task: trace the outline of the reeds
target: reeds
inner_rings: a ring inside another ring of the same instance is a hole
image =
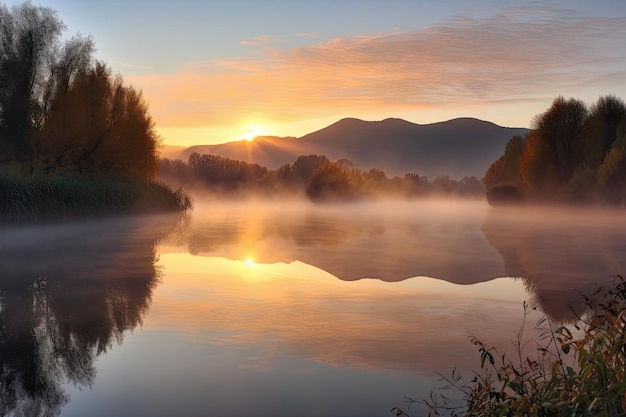
[[[581,293],[587,305],[587,312],[576,324],[566,325],[554,323],[546,314],[536,324],[540,337],[526,340],[523,336],[526,318],[532,310],[524,302],[524,321],[513,343],[515,350],[499,352],[473,336],[472,340],[480,355],[480,371],[476,371],[469,382],[453,369],[451,377],[441,375],[444,385],[437,391],[433,391],[429,400],[408,400],[410,405],[417,402],[426,405],[430,416],[532,416],[559,417],[563,416],[584,417],[590,416],[621,417],[626,415],[626,280],[618,274],[612,286],[606,287],[597,284],[595,290],[588,296]],[[409,417],[409,412],[395,406],[391,411],[397,416]],[[460,394],[462,401],[450,400]],[[453,396],[448,393],[448,389],[453,389]]]
[[[75,175],[50,175],[41,173],[23,174],[9,169],[0,170],[0,224],[9,225],[36,223],[50,221],[64,221],[116,215],[156,212],[187,211],[192,207],[189,196],[180,189],[175,189],[165,184],[157,182],[103,177],[94,178]]]

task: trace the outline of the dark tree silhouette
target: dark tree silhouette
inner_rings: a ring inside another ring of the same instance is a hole
[[[555,176],[555,180],[559,185],[567,183],[574,170],[583,158],[580,151],[584,138],[587,132],[587,119],[589,112],[586,106],[582,101],[571,98],[567,101],[562,97],[557,97],[551,107],[544,113],[536,117],[533,123],[534,127],[534,134],[529,140],[528,149],[535,147],[540,154],[535,156],[543,161],[540,165],[533,165],[533,161],[524,160],[536,170],[543,171],[543,175],[550,177]]]
[[[130,87],[124,87],[122,77],[113,77],[110,70],[104,63],[96,62],[93,67],[77,72],[67,90],[64,87],[65,76],[59,81],[60,86],[51,100],[49,113],[37,136],[36,163],[46,170],[60,170],[87,173],[107,173],[145,179],[153,178],[156,174],[157,166],[158,140],[147,106],[140,93]]]
[[[159,281],[155,260],[155,244],[174,228],[179,219],[175,216],[153,218],[131,218],[78,225],[73,230],[64,226],[49,230],[50,234],[39,235],[36,242],[21,230],[4,231],[0,243],[0,388],[0,415],[53,416],[58,414],[67,399],[62,387],[65,382],[81,387],[91,386],[95,377],[94,360],[124,338],[125,332],[140,325],[151,301],[151,296]]]
[[[10,10],[4,5],[0,4],[0,135],[6,152],[18,155],[23,158],[30,153],[30,131],[41,121],[43,110],[43,92],[46,88],[49,62],[55,58],[55,47],[64,28],[63,22],[57,17],[56,12],[49,8],[25,3]]]
[[[608,96],[600,97],[597,102],[591,105],[588,123],[588,134],[586,140],[586,145],[584,150],[587,156],[587,161],[590,166],[595,169],[603,162],[605,156],[609,151],[613,143],[618,139],[618,127],[622,121],[626,119],[626,104],[619,98],[609,94]]]
[[[329,161],[326,156],[314,155],[303,156],[298,157],[294,163],[292,168],[295,176],[300,180],[304,182],[308,181],[308,180],[316,169],[322,164]]]
[[[214,155],[202,155],[195,153],[189,156],[188,164],[180,160],[161,159],[159,166],[159,179],[175,186],[179,186],[205,194],[214,192],[217,197],[245,197],[249,192],[268,197],[307,196],[315,201],[330,200],[351,200],[357,198],[369,199],[382,197],[403,198],[423,197],[431,193],[445,194],[452,196],[479,197],[484,193],[484,187],[477,178],[472,176],[457,180],[444,176],[437,178],[431,184],[426,177],[413,173],[409,173],[402,177],[387,178],[386,174],[378,168],[363,172],[347,159],[331,162],[325,156],[311,155],[299,157],[293,165],[287,164],[280,167],[276,170],[269,170],[256,164],[251,164],[241,161],[236,161]]]
[[[52,9],[34,6],[28,2],[10,9],[0,4],[0,161],[7,163],[16,164],[29,171],[40,170],[47,172],[77,172],[85,174],[100,174],[149,179],[156,175],[159,142],[147,106],[140,93],[131,87],[124,86],[121,76],[113,76],[107,65],[93,60],[94,44],[89,37],[76,36],[62,43],[61,36],[65,26]]]
[[[533,122],[534,128],[523,138],[517,137],[510,140],[504,154],[489,167],[482,181],[486,184],[488,200],[494,204],[517,199],[522,195],[530,201],[545,201],[608,202],[619,205],[624,200],[626,176],[626,154],[624,149],[626,132],[626,104],[619,98],[610,95],[602,97],[588,109],[584,103],[579,100],[558,97],[547,111],[537,116]]]
[[[315,201],[342,200],[353,199],[356,195],[357,191],[350,171],[341,164],[336,162],[326,161],[318,166],[316,170],[311,175],[307,182],[305,191],[310,198]]]

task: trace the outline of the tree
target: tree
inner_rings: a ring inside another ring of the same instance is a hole
[[[292,169],[295,176],[304,182],[308,180],[316,169],[322,164],[329,161],[327,157],[318,155],[308,155],[306,156],[302,155],[297,158],[293,165]]]
[[[51,99],[50,110],[38,132],[35,150],[36,164],[46,171],[68,171],[92,174],[112,174],[144,179],[149,179],[155,177],[157,168],[158,138],[146,104],[141,94],[131,87],[124,86],[122,76],[112,76],[110,69],[103,63],[97,62],[88,71],[72,69],[67,90],[63,83],[67,78],[67,71],[60,79],[61,84]]]
[[[0,4],[0,139],[3,143],[6,152],[24,157],[29,155],[31,144],[31,129],[42,117],[43,94],[47,78],[48,65],[54,58],[59,38],[65,26],[52,9],[40,6],[34,6],[29,3],[25,3],[19,6],[15,6],[9,11],[6,6]]]
[[[571,98],[567,101],[561,96],[555,99],[551,107],[544,113],[537,116],[533,122],[535,134],[534,141],[537,141],[537,149],[542,154],[537,156],[545,161],[544,166],[546,170],[553,171],[559,184],[567,183],[574,170],[584,157],[580,152],[581,144],[587,131],[587,120],[589,112],[584,102]]]
[[[516,135],[509,139],[505,148],[504,154],[489,167],[483,179],[484,184],[489,188],[501,184],[514,185],[519,186],[521,181],[519,173],[519,161],[524,149],[527,140],[523,136]]]
[[[588,133],[585,139],[585,147],[584,151],[587,156],[586,160],[591,168],[596,169],[603,161],[605,157],[610,150],[613,143],[619,138],[618,133],[618,127],[626,118],[626,105],[623,100],[613,95],[609,95],[598,98],[600,99],[590,107],[590,113],[588,123]]]
[[[95,50],[94,43],[90,37],[84,37],[77,35],[68,41],[61,47],[54,60],[49,63],[49,77],[47,81],[43,95],[43,111],[45,116],[50,112],[54,97],[67,94],[71,85],[78,76],[86,74],[91,69],[93,64],[93,60],[92,56]]]
[[[348,200],[356,197],[356,191],[352,182],[352,178],[348,170],[336,162],[326,161],[317,167],[307,182],[305,191],[310,198],[315,201],[334,200]]]
[[[615,204],[623,204],[626,192],[626,134],[619,139],[615,141],[606,156],[602,164],[598,169],[597,173],[598,181],[604,190],[605,194],[609,201]]]

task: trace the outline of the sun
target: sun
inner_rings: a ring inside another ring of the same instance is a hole
[[[265,134],[265,130],[263,127],[256,125],[251,125],[246,128],[246,133],[242,135],[239,139],[241,140],[245,140],[249,142],[253,141],[256,137]]]

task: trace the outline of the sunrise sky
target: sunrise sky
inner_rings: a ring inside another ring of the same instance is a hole
[[[491,121],[503,126],[528,127],[534,115],[546,110],[556,96],[577,97],[590,104],[601,95],[614,94],[626,100],[626,1],[519,1],[329,0],[306,1],[232,0],[209,1],[133,0],[33,0],[32,4],[52,7],[67,25],[66,37],[79,33],[92,35],[97,48],[97,57],[110,65],[126,82],[143,91],[158,131],[167,145],[184,145],[220,143],[243,138],[248,133],[298,137],[326,126],[346,116],[371,120],[398,117],[417,123],[429,123],[467,116]],[[10,0],[8,6],[22,2]]]

